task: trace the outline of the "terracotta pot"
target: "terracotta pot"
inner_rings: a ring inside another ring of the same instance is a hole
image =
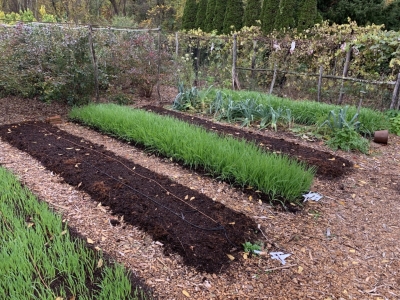
[[[374,136],[374,142],[378,143],[387,144],[388,140],[388,134],[389,134],[388,130],[383,130],[379,131],[375,131]]]

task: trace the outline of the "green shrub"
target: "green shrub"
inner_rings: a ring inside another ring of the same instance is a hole
[[[390,119],[390,132],[392,133],[400,136],[400,114],[397,115],[397,116]]]

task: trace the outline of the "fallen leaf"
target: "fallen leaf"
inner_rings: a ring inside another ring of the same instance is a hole
[[[58,297],[54,300],[63,300],[65,298],[59,297]]]
[[[233,261],[235,258],[235,257],[229,254],[227,254],[228,258]]]
[[[250,195],[248,199],[251,201],[252,201],[253,197],[251,196]]]
[[[97,264],[97,268],[101,268],[103,265],[103,259],[100,258]]]
[[[244,253],[243,255],[243,259],[246,259],[244,260],[248,259],[248,253]]]
[[[88,238],[87,239],[87,243],[91,244],[95,243],[94,242],[92,239]]]
[[[334,156],[333,158],[327,160],[334,161],[335,160]]]
[[[303,270],[303,267],[302,266],[298,266],[298,274],[301,274]]]
[[[227,223],[230,225],[235,225],[235,222],[229,222],[231,223]]]
[[[67,230],[65,230],[61,232],[61,235],[65,235],[67,232]]]
[[[182,292],[186,297],[190,298],[190,294],[185,290],[182,290]]]
[[[35,225],[33,224],[35,223],[30,222],[27,222],[27,228],[29,228]]]
[[[184,199],[187,200],[189,197],[187,194]]]
[[[350,249],[349,252],[354,253],[357,251],[354,249]]]
[[[190,200],[191,201],[195,199],[195,197],[191,197]]]

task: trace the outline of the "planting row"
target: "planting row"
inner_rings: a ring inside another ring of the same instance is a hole
[[[369,149],[368,140],[362,136],[371,137],[374,131],[392,128],[395,121],[386,114],[365,108],[350,106],[341,107],[341,106],[309,101],[294,101],[273,96],[254,92],[222,90],[210,89],[206,91],[198,92],[196,88],[186,90],[180,85],[178,94],[173,103],[172,107],[177,110],[185,110],[192,109],[213,115],[217,119],[232,122],[240,122],[242,126],[256,125],[260,129],[270,127],[276,131],[278,126],[283,126],[292,130],[299,130],[298,125],[310,126],[311,133],[317,137],[326,140],[326,144],[334,150],[340,148],[346,151],[357,150],[363,153],[368,153]]]
[[[26,189],[22,187],[14,176],[0,166],[0,299],[7,299],[100,299],[144,299],[148,298],[142,290],[132,286],[129,273],[128,275],[121,265],[111,265],[106,262],[100,253],[87,248],[82,240],[71,236],[66,224],[62,222],[61,217],[51,212],[46,204],[40,201]]]
[[[102,146],[91,143],[45,123],[28,122],[16,125],[7,125],[0,127],[0,138],[37,159],[48,169],[59,175],[69,184],[87,192],[93,199],[110,208],[113,213],[123,217],[125,222],[141,229],[163,244],[165,254],[176,253],[181,255],[185,264],[210,273],[217,273],[226,269],[232,263],[227,254],[240,258],[239,251],[245,242],[254,242],[260,239],[255,222],[243,214],[234,211],[196,191],[181,185],[165,176],[157,174],[129,160],[117,156]]]
[[[307,125],[317,125],[321,124],[328,118],[331,111],[337,111],[342,108],[341,106],[311,101],[296,101],[286,98],[282,98],[271,95],[248,91],[239,91],[210,89],[198,92],[192,89],[186,90],[181,88],[174,102],[174,107],[179,110],[183,110],[191,107],[205,110],[212,114],[217,118],[236,121],[241,120],[246,125],[247,120],[250,122],[260,121],[265,124],[271,123],[275,113],[277,122],[280,118],[281,122],[292,123]],[[344,121],[349,122],[357,113],[357,119],[360,123],[360,132],[366,134],[370,134],[377,130],[389,129],[389,119],[381,112],[367,108],[350,106],[347,110]]]
[[[206,119],[197,117],[193,115],[179,112],[156,106],[148,105],[141,108],[162,115],[173,117],[204,128],[209,131],[215,132],[221,135],[228,135],[239,139],[243,139],[256,144],[262,149],[268,152],[278,152],[292,157],[307,164],[316,168],[316,175],[320,178],[332,179],[337,178],[349,172],[353,164],[351,161],[325,151],[321,151],[308,147],[300,145],[299,143],[287,141],[282,138],[276,138],[244,130],[243,129],[206,120]]]
[[[140,110],[114,105],[91,105],[83,107],[71,109],[70,118],[129,142],[141,145],[150,151],[176,160],[192,168],[201,170],[219,178],[243,187],[250,186],[269,196],[271,200],[298,202],[304,192],[308,191],[312,183],[315,169],[283,155],[272,153],[266,153],[253,143],[228,137],[222,137],[217,134],[208,132],[202,128],[171,118]]]

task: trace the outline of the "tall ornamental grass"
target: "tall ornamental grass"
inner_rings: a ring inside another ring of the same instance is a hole
[[[313,181],[314,169],[287,157],[272,153],[265,153],[254,144],[228,137],[221,137],[214,133],[210,133],[203,129],[173,118],[158,115],[149,112],[111,104],[100,104],[71,109],[70,118],[124,140],[145,146],[148,150],[174,159],[192,168],[202,168],[211,175],[243,187],[250,186],[267,194],[274,199],[279,199],[297,203],[302,193],[308,191]]]
[[[234,91],[226,89],[221,90],[213,89],[209,89],[200,93],[201,102],[209,103],[211,108],[217,106],[223,108],[235,103],[244,102],[249,99],[253,99],[256,103],[271,107],[276,110],[280,109],[289,109],[294,122],[298,124],[311,125],[318,125],[324,121],[329,115],[331,111],[340,109],[342,106],[312,101],[296,101],[286,98],[282,98],[267,94],[262,94],[258,92],[246,91]],[[389,129],[389,119],[381,112],[367,108],[361,108],[359,113],[358,120],[361,124],[360,128],[360,132],[366,134],[372,134],[375,130]],[[357,113],[357,107],[353,106],[349,106],[347,113],[349,120]]]
[[[14,176],[0,166],[0,299],[76,299],[139,299],[139,294],[144,294],[138,290],[132,291],[132,286],[127,274],[123,267],[118,265],[109,266],[102,263],[103,259],[101,255],[85,247],[82,241],[71,239],[66,225],[62,223],[61,217],[52,213],[44,202],[40,202],[27,189],[22,187]],[[94,276],[95,272],[101,276]]]

